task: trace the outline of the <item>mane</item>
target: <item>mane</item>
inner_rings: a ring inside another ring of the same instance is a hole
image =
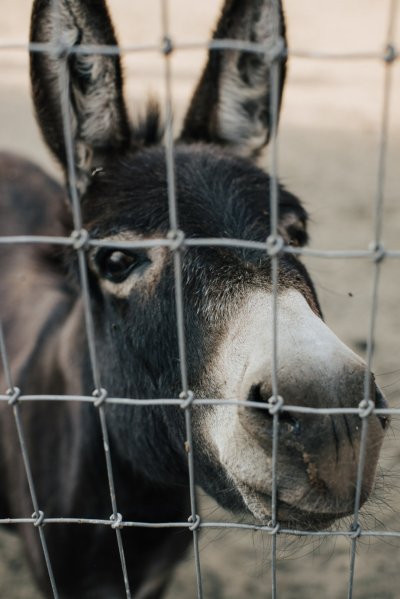
[[[132,126],[131,133],[132,145],[142,147],[156,145],[161,143],[165,132],[165,125],[161,121],[161,112],[158,100],[154,98],[150,98],[147,103],[145,113],[139,116]]]

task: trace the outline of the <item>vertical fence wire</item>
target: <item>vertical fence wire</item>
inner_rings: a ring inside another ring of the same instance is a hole
[[[271,518],[270,525],[272,529],[271,562],[271,599],[276,599],[277,595],[277,535],[279,531],[278,514],[278,474],[277,470],[279,425],[279,413],[284,401],[279,395],[278,384],[278,295],[279,273],[279,253],[283,246],[278,233],[279,203],[278,162],[278,140],[277,135],[279,112],[279,94],[281,61],[284,57],[279,53],[272,61],[270,65],[270,196],[269,206],[270,210],[270,235],[267,241],[267,249],[271,262],[272,288],[272,395],[269,401],[270,405],[270,414],[273,420],[272,435],[271,475],[272,479],[271,488]],[[273,0],[271,7],[272,26],[273,30],[272,39],[273,46],[277,48],[280,41],[280,9],[278,0]]]
[[[394,27],[398,4],[398,0],[391,0],[388,13],[388,21],[386,43],[387,54],[388,58],[384,65],[384,75],[383,94],[378,157],[377,185],[374,216],[374,237],[371,247],[376,253],[375,260],[373,266],[372,289],[370,320],[367,338],[367,352],[363,399],[359,406],[365,411],[360,415],[361,421],[361,430],[357,476],[352,526],[353,536],[351,543],[349,580],[348,589],[348,599],[353,599],[354,581],[357,543],[361,530],[359,519],[363,478],[366,460],[366,454],[368,430],[368,421],[376,403],[371,396],[372,392],[372,379],[371,375],[373,358],[375,333],[378,310],[378,296],[381,268],[385,255],[382,239],[383,217],[384,193],[386,176],[387,150],[389,130],[390,102],[392,83],[392,73],[393,55],[390,51],[393,46]]]
[[[196,587],[198,599],[202,599],[203,595],[198,533],[200,524],[200,517],[197,512],[197,501],[196,494],[192,431],[192,417],[191,412],[194,396],[188,385],[188,378],[186,344],[184,317],[184,306],[182,272],[182,256],[184,233],[179,228],[178,210],[175,181],[174,140],[172,102],[172,79],[170,58],[173,50],[173,44],[170,36],[169,19],[169,0],[161,0],[161,15],[163,42],[164,66],[165,112],[166,127],[165,134],[166,155],[167,185],[170,227],[169,238],[176,243],[172,246],[174,267],[174,282],[178,345],[182,391],[180,396],[183,401],[181,406],[184,411],[186,436],[185,449],[187,454],[191,513],[189,520],[191,524],[190,529],[193,535],[193,546],[196,576]]]
[[[24,433],[18,400],[20,395],[20,389],[14,386],[14,384],[7,352],[2,324],[0,320],[0,350],[1,360],[5,376],[5,381],[8,388],[6,393],[10,398],[8,403],[12,407],[22,458],[30,496],[34,511],[32,515],[34,527],[37,527],[46,567],[52,592],[54,599],[58,599],[59,596],[46,540],[43,528],[44,512],[40,510],[29,457]]]
[[[71,85],[68,67],[68,45],[65,52],[59,57],[58,82],[60,94],[61,112],[67,168],[67,179],[72,207],[74,228],[72,235],[74,239],[74,248],[77,253],[84,315],[84,319],[91,369],[95,389],[93,394],[96,398],[94,405],[98,409],[106,466],[112,513],[110,518],[113,522],[112,526],[115,530],[125,589],[127,599],[131,599],[131,594],[121,531],[121,523],[122,517],[118,512],[109,441],[104,404],[107,397],[107,392],[101,385],[96,348],[95,331],[88,278],[86,255],[87,243],[89,239],[88,232],[82,229],[82,219],[75,161],[74,141],[71,112],[71,102],[70,93]],[[62,8],[60,0],[52,0],[52,15],[55,28],[56,41],[64,42],[61,21]]]

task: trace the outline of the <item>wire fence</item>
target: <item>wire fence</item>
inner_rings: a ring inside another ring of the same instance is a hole
[[[98,45],[66,45],[62,43],[38,43],[0,42],[0,51],[17,50],[46,53],[60,57],[59,85],[68,170],[68,182],[73,214],[74,230],[70,237],[29,235],[0,236],[0,244],[50,244],[72,247],[77,254],[94,391],[92,396],[80,395],[31,395],[20,389],[14,384],[1,322],[0,327],[0,349],[7,390],[0,395],[0,401],[7,402],[13,412],[34,513],[26,518],[0,518],[0,524],[30,524],[37,527],[54,597],[59,597],[43,525],[71,524],[108,526],[115,530],[127,599],[132,596],[120,529],[132,527],[153,528],[186,528],[192,532],[198,598],[203,598],[199,534],[200,529],[212,528],[262,531],[271,536],[271,597],[278,598],[277,575],[277,537],[281,534],[308,537],[344,536],[352,540],[348,577],[348,599],[353,597],[357,544],[362,537],[400,537],[400,531],[363,529],[360,523],[360,499],[366,456],[366,442],[370,415],[400,415],[400,408],[377,409],[371,398],[370,380],[378,306],[378,293],[381,269],[385,259],[400,259],[400,250],[386,250],[382,238],[385,180],[393,65],[400,57],[394,42],[394,26],[399,0],[390,0],[386,44],[382,52],[346,52],[330,53],[296,50],[285,51],[283,41],[279,35],[278,2],[276,6],[274,44],[267,46],[246,41],[226,39],[205,42],[175,43],[170,34],[168,0],[160,0],[163,38],[160,44],[127,45],[122,47]],[[285,244],[278,230],[278,141],[277,130],[279,95],[279,63],[285,55],[312,60],[381,61],[385,66],[384,88],[381,121],[375,207],[374,235],[368,248],[356,250],[323,250],[293,247]],[[172,52],[191,50],[205,47],[210,50],[235,49],[268,56],[271,62],[271,99],[272,131],[269,156],[271,233],[265,243],[225,238],[187,238],[180,228],[175,185],[174,144],[172,100],[173,77],[170,59]],[[165,103],[165,138],[170,230],[166,238],[132,241],[91,239],[87,231],[83,229],[74,157],[72,127],[69,107],[67,58],[73,54],[125,54],[140,52],[162,53],[164,57]],[[371,262],[373,266],[371,305],[363,399],[357,408],[318,408],[288,405],[279,394],[278,375],[278,269],[280,256],[284,253],[328,259],[344,259],[355,258]],[[196,398],[189,387],[187,366],[182,273],[182,252],[185,248],[218,247],[246,248],[263,252],[271,259],[272,268],[273,319],[272,396],[267,404],[236,399]],[[176,315],[181,381],[180,397],[158,399],[111,397],[103,386],[97,359],[95,343],[96,333],[92,315],[86,256],[89,247],[104,247],[142,249],[165,247],[173,253]],[[361,425],[361,437],[352,523],[350,529],[314,531],[286,528],[280,525],[277,513],[277,463],[280,416],[285,413],[332,415],[339,414],[359,415]],[[273,419],[271,519],[268,525],[208,521],[199,514],[193,453],[191,415],[193,406],[246,406],[268,411]],[[129,405],[139,407],[167,405],[181,407],[185,415],[190,511],[186,522],[136,522],[125,520],[118,508],[118,498],[115,491],[105,408],[107,404]],[[112,511],[110,519],[47,517],[37,499],[20,411],[23,402],[91,402],[97,410],[102,434]],[[53,0],[55,9],[60,10],[58,0]]]

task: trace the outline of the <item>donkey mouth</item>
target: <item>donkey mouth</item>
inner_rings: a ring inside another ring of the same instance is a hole
[[[334,511],[324,510],[320,505],[320,511],[313,509],[311,512],[295,504],[290,504],[278,499],[276,506],[276,520],[283,529],[310,531],[319,531],[330,527],[336,520],[349,516],[352,512],[351,508],[344,511]],[[247,508],[258,522],[259,521],[262,525],[267,525],[271,526],[272,512],[272,499],[270,495],[257,491],[246,485],[240,484],[240,491]]]

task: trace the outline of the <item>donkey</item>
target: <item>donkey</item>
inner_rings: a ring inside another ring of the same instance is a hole
[[[130,242],[167,237],[170,228],[163,132],[154,106],[141,125],[130,125],[124,101],[119,55],[75,54],[57,56],[49,52],[31,55],[31,80],[37,119],[47,145],[67,173],[58,70],[65,69],[82,223],[91,238],[105,242],[86,251],[101,382],[110,397],[145,398],[178,398],[181,388],[174,292],[173,253],[168,247],[136,248],[111,247],[118,239]],[[229,406],[199,405],[192,407],[193,450],[196,482],[224,508],[265,524],[271,517],[272,417],[268,410],[245,406],[247,400],[265,406],[272,394],[272,321],[271,260],[266,253],[239,247],[195,247],[182,251],[182,276],[189,385],[195,398],[241,399],[241,403]],[[179,225],[187,239],[216,237],[265,242],[271,231],[268,197],[271,181],[255,162],[273,132],[271,112],[270,59],[265,55],[233,49],[211,51],[174,149]],[[23,393],[90,395],[94,388],[84,327],[84,308],[80,292],[76,251],[49,247],[1,246],[1,314],[14,380]],[[278,520],[282,525],[318,529],[353,511],[360,442],[360,416],[281,413],[277,464]],[[324,323],[313,283],[297,256],[285,252],[279,259],[278,308],[278,390],[288,405],[317,407],[357,407],[362,399],[366,364],[335,336]],[[137,406],[105,404],[119,511],[125,521],[180,522],[190,515],[184,410],[166,405]],[[46,517],[109,518],[111,509],[97,409],[88,402],[22,402],[21,415],[38,501]],[[45,534],[58,590],[61,598],[119,598],[125,596],[114,532],[108,526],[47,525]],[[11,155],[1,156],[1,205],[8,215],[0,220],[1,233],[67,235],[72,231],[69,193],[32,164]],[[193,533],[137,528],[121,530],[134,598],[159,598],[169,582],[172,567],[184,553]],[[117,44],[105,0],[58,0],[59,14],[53,13],[51,0],[34,0],[30,38],[35,42],[63,41],[68,44]],[[28,517],[32,509],[11,408],[2,401],[0,415],[0,517]],[[272,45],[274,0],[226,0],[214,36]],[[307,215],[298,198],[279,187],[279,233],[287,245],[302,246],[307,242]],[[372,413],[369,418],[366,461],[361,490],[362,504],[370,494],[387,421]],[[33,570],[44,596],[52,596],[35,527],[27,524],[19,526]],[[371,394],[377,408],[386,405],[371,376]],[[279,65],[281,98],[286,69],[283,52]],[[279,3],[279,35],[285,40],[284,15]]]

